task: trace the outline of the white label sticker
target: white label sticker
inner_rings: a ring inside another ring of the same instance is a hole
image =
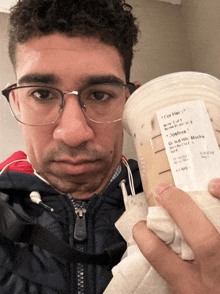
[[[175,184],[179,188],[185,191],[197,191],[204,190],[209,182],[213,178],[220,177],[220,153],[217,141],[208,115],[204,101],[200,100],[194,100],[196,101],[185,102],[168,107],[157,112],[157,115],[166,151],[170,165]]]

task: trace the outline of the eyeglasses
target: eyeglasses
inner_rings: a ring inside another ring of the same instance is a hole
[[[56,123],[60,118],[65,105],[65,95],[77,95],[81,108],[88,119],[97,123],[109,123],[116,122],[121,120],[125,104],[129,96],[133,93],[136,88],[134,84],[130,83],[128,84],[107,83],[103,84],[97,84],[86,87],[79,91],[74,91],[65,93],[53,87],[41,86],[25,86],[17,87],[16,84],[9,86],[1,92],[5,96],[9,103],[12,113],[17,120],[23,124],[31,126],[44,126]]]

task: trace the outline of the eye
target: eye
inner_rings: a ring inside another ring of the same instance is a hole
[[[100,84],[98,85],[94,85],[84,89],[81,93],[81,102],[86,105],[93,103],[98,103],[99,101],[99,104],[106,103],[104,104],[110,103],[115,99],[116,99],[122,95],[122,89],[121,87],[110,84]]]
[[[54,94],[54,92],[53,94],[50,90],[46,89],[39,89],[35,90],[31,92],[31,96],[33,96],[39,99],[46,100],[48,100],[56,98]]]
[[[111,98],[111,95],[109,93],[102,91],[95,91],[91,93],[90,96],[92,99],[99,101],[103,101],[109,99],[107,98]]]
[[[27,88],[29,87],[25,88],[24,87],[25,92],[24,94],[28,100],[35,100],[35,102],[42,103],[51,103],[55,101],[56,100],[57,102],[62,100],[62,96],[60,94],[56,89],[40,87],[33,87]]]

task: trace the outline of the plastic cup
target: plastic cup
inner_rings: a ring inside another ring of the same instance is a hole
[[[219,144],[220,146],[220,81],[216,78],[207,74],[195,72],[180,72],[159,77],[143,85],[132,94],[126,103],[123,118],[124,128],[133,138],[138,160],[143,186],[148,202],[149,206],[155,206],[159,205],[155,198],[155,189],[160,182],[167,183],[178,187],[186,191],[203,191],[213,177],[219,177],[220,159]]]

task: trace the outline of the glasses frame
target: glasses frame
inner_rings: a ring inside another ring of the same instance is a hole
[[[64,92],[56,88],[50,86],[42,85],[37,85],[21,86],[17,86],[17,84],[13,84],[9,86],[1,91],[2,95],[5,96],[9,104],[10,108],[11,111],[16,120],[25,125],[30,126],[38,126],[38,127],[51,125],[57,122],[58,119],[60,118],[61,114],[59,116],[55,121],[49,124],[43,125],[33,125],[27,124],[19,120],[14,113],[12,109],[9,97],[11,91],[18,89],[28,88],[45,87],[45,88],[54,90],[60,93],[62,99],[61,110],[64,108],[65,103],[64,99],[65,95],[72,94],[77,96],[79,101],[80,106],[83,111],[83,112],[88,119],[93,122],[102,124],[105,123],[111,123],[116,122],[121,120],[122,118],[107,122],[102,122],[96,121],[88,117],[83,109],[87,106],[83,104],[81,100],[81,93],[86,89],[93,86],[102,85],[112,85],[116,86],[125,87],[129,90],[130,94],[130,95],[136,90],[136,86],[132,83],[125,84],[121,83],[99,83],[101,84],[97,84],[89,85],[81,89],[80,91],[76,91]]]

